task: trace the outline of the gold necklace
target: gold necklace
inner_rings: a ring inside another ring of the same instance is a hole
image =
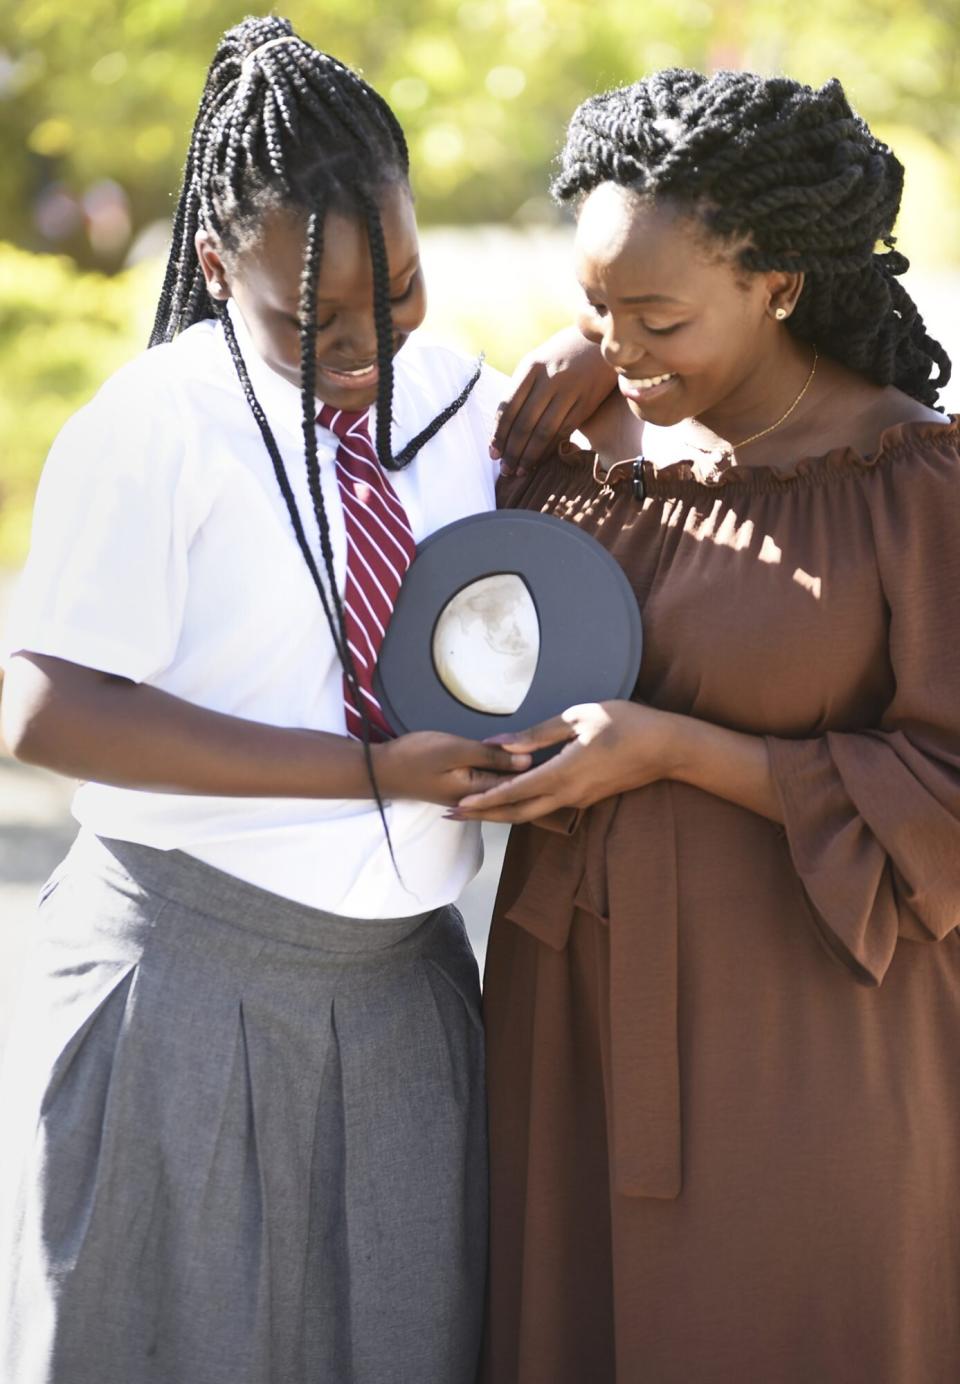
[[[774,423],[768,427],[748,437],[734,446],[734,451],[739,451],[748,445],[771,433],[782,425],[791,415],[805,396],[814,378],[818,360],[817,346],[813,345],[813,363],[806,380],[796,397],[782,416]]]

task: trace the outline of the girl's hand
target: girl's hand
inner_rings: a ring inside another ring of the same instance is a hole
[[[550,453],[578,427],[590,418],[615,387],[617,374],[603,360],[599,347],[587,341],[577,328],[571,327],[557,333],[521,360],[513,374],[514,393],[499,407],[497,424],[490,446],[491,457],[501,460],[501,475],[524,474]]]
[[[451,816],[459,820],[528,822],[564,807],[585,808],[600,800],[669,776],[678,754],[682,718],[626,700],[578,705],[526,732],[497,740],[516,754],[566,742],[560,753],[548,762],[479,793],[472,793],[462,799]]]
[[[412,732],[391,741],[371,747],[375,772],[384,799],[412,799],[450,806],[455,804],[467,794],[484,792],[501,784],[504,776],[528,769],[533,761],[529,752],[512,753],[494,744],[475,741],[439,732]]]

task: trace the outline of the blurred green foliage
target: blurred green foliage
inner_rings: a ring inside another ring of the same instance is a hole
[[[960,152],[958,0],[821,0],[801,7],[781,0],[509,0],[290,0],[281,7],[305,38],[358,66],[391,101],[409,134],[422,219],[427,223],[493,221],[544,214],[546,171],[574,105],[590,93],[667,65],[738,66],[788,73],[815,83],[837,74],[868,121],[909,126],[951,156]],[[7,0],[0,12],[0,108],[5,156],[0,168],[0,238],[44,249],[32,213],[38,192],[55,181],[76,196],[105,179],[114,180],[128,196],[134,230],[168,215],[204,76],[220,33],[248,12],[243,0]],[[59,247],[82,261],[95,261],[80,225]],[[123,247],[101,246],[104,267],[117,267]],[[952,160],[944,198],[960,202]]]

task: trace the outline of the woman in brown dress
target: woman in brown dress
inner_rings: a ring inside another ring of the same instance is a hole
[[[555,759],[460,805],[461,815],[521,823],[512,836],[488,952],[486,990],[494,1213],[486,1380],[513,1384],[957,1384],[960,1358],[960,430],[933,407],[950,365],[896,278],[907,264],[891,245],[903,169],[851,111],[836,81],[815,92],[792,81],[671,71],[589,101],[574,115],[554,191],[578,205],[577,267],[587,300],[582,330],[599,345],[620,386],[587,432],[590,454],[576,450],[507,486],[505,503],[558,515],[594,534],[624,567],[643,611],[646,650],[635,700],[580,707],[509,742],[515,752],[565,741]]]

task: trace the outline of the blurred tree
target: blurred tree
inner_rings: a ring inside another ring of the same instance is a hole
[[[548,217],[547,170],[573,106],[588,93],[666,65],[739,66],[788,73],[816,84],[836,74],[870,123],[909,126],[923,145],[929,167],[939,156],[941,204],[956,212],[960,199],[953,155],[960,150],[960,110],[954,98],[960,61],[954,38],[960,18],[960,0],[824,0],[801,11],[782,0],[605,0],[392,0],[292,0],[280,6],[304,37],[358,66],[393,103],[410,137],[421,214],[426,222],[527,221]],[[0,118],[5,156],[0,168],[0,236],[29,248],[67,252],[83,265],[117,268],[137,231],[169,214],[206,67],[220,33],[249,9],[234,0],[43,0],[7,0],[0,14]]]

